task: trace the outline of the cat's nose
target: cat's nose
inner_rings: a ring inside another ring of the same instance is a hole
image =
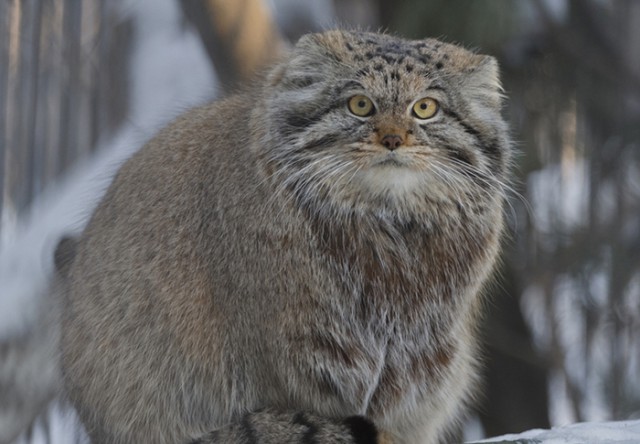
[[[404,139],[402,136],[395,134],[387,134],[381,139],[380,143],[386,148],[392,151],[404,144]]]

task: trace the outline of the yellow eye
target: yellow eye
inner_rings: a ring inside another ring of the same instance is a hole
[[[439,108],[439,104],[435,99],[429,98],[424,98],[417,101],[413,106],[413,112],[416,117],[424,120],[432,118],[437,112]]]
[[[351,113],[357,116],[362,117],[367,117],[373,114],[375,110],[373,103],[369,98],[363,95],[355,95],[349,99],[348,103],[348,107]]]

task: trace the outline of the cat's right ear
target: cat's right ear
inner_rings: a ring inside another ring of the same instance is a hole
[[[307,34],[302,36],[290,51],[287,57],[273,69],[268,78],[268,83],[272,86],[283,86],[288,89],[308,87],[322,80],[327,61],[330,61],[329,54],[326,47],[322,41],[322,34],[313,34]]]

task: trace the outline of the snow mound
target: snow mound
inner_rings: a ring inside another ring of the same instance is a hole
[[[525,444],[585,444],[589,443],[606,444],[640,444],[640,420],[593,423],[579,423],[547,430],[532,430],[516,435],[506,435],[476,442],[478,443]]]

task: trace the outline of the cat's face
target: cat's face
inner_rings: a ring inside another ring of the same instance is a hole
[[[509,151],[506,126],[500,115],[500,88],[496,64],[492,58],[473,54],[461,48],[433,40],[409,41],[378,34],[331,31],[326,33],[306,36],[297,44],[289,60],[273,71],[264,111],[268,127],[263,155],[280,185],[293,193],[302,201],[322,202],[327,208],[378,209],[412,213],[433,211],[433,204],[468,205],[470,201],[489,204],[502,196],[502,187]]]

